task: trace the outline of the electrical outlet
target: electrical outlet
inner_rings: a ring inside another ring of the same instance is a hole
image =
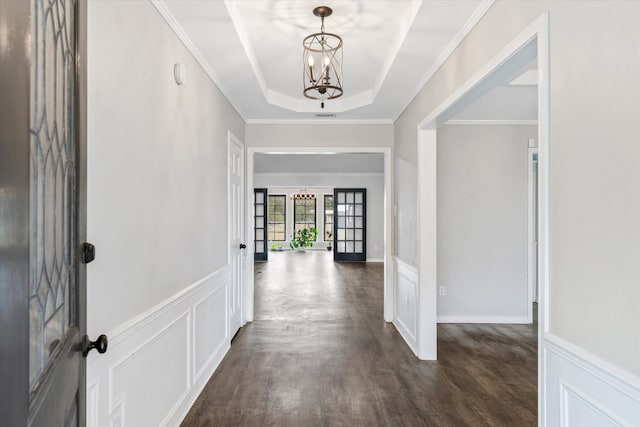
[[[439,289],[439,294],[440,296],[444,296],[445,294],[445,288],[444,286],[440,286]]]

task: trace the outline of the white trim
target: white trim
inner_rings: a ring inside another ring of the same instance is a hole
[[[415,355],[419,356],[418,342],[416,336],[418,329],[418,314],[416,310],[414,313],[414,323],[411,328],[401,320],[401,308],[395,305],[398,301],[394,300],[394,315],[393,324]],[[397,257],[394,257],[395,274],[396,286],[395,291],[398,291],[397,283],[399,275],[403,277],[414,286],[414,290],[413,299],[416,300],[419,279],[418,270],[414,265],[404,261]]]
[[[319,172],[315,173],[311,172],[290,172],[286,173],[278,172],[271,172],[263,173],[255,172],[254,176],[276,177],[296,175],[297,176],[346,176],[358,176],[377,177],[384,176],[384,172],[361,172],[363,173],[355,172],[348,173],[342,172]],[[309,188],[331,188],[326,186],[270,186],[270,188],[290,188],[292,189],[300,187]]]
[[[454,315],[437,315],[437,323],[460,323],[483,324],[526,324],[530,323],[527,316],[476,316]]]
[[[419,81],[415,87],[410,101],[393,117],[392,121],[395,122],[400,116],[406,108],[420,92],[427,83],[435,74],[451,55],[459,45],[485,14],[493,4],[495,0],[483,0],[466,22],[441,53],[430,68]]]
[[[224,85],[222,81],[216,74],[189,36],[166,5],[163,0],[149,0],[164,19],[196,61],[201,67],[205,73],[224,95],[226,99],[246,123],[246,121],[244,113],[232,99],[229,94],[228,88]]]
[[[534,259],[537,259],[537,254],[535,228],[535,217],[533,213],[534,199],[535,194],[534,190],[536,182],[534,182],[533,169],[533,157],[538,151],[537,147],[527,149],[528,188],[527,191],[528,202],[527,207],[527,236],[528,241],[527,248],[527,282],[528,304],[528,316],[531,322],[533,322],[533,309],[532,304],[537,301],[536,287],[535,280],[537,278]]]
[[[392,323],[394,315],[393,301],[394,289],[394,275],[392,255],[393,229],[392,223],[393,219],[392,209],[393,193],[393,166],[393,149],[389,147],[246,147],[246,193],[253,196],[254,184],[254,153],[278,154],[313,153],[321,154],[342,153],[384,153],[384,283],[384,320]],[[254,312],[253,295],[254,286],[253,263],[248,263],[247,270],[247,297],[245,301],[245,311],[248,321],[252,321]],[[249,253],[253,253],[253,238],[254,234],[253,223],[253,204],[247,204],[246,211],[247,215],[246,228],[247,248],[251,247]]]
[[[187,298],[204,283],[220,275],[228,276],[228,266],[226,265],[221,268],[211,273],[167,299],[157,304],[145,311],[123,323],[114,329],[108,332],[109,341],[109,345],[114,346],[125,339],[138,329],[145,326],[163,314],[175,307]],[[97,353],[92,351],[87,358],[87,363],[91,361],[101,356]],[[222,286],[227,282],[223,282],[217,286]]]
[[[446,121],[445,125],[521,125],[534,126],[538,124],[538,120],[454,120]]]
[[[437,209],[437,132],[434,128],[418,132],[417,156],[418,172],[417,204],[418,268],[417,301],[416,310],[418,321],[417,337],[418,357],[423,360],[437,360]]]
[[[544,337],[544,341],[545,349],[559,355],[565,359],[587,371],[592,375],[607,383],[618,390],[637,401],[640,405],[640,378],[630,372],[616,366],[596,356],[584,349],[563,339],[552,333],[547,333]]]
[[[432,206],[434,195],[430,192],[436,180],[436,166],[434,162],[437,134],[436,130],[441,124],[446,122],[446,116],[457,103],[473,90],[483,84],[487,86],[488,78],[501,70],[509,59],[522,60],[531,53],[532,42],[536,43],[536,53],[538,61],[538,145],[539,203],[538,207],[539,233],[538,279],[540,288],[538,329],[540,338],[549,330],[549,286],[549,118],[549,13],[544,12],[476,72],[471,78],[464,83],[431,112],[417,125],[418,141],[418,169],[419,173],[418,186],[418,249],[420,272],[419,297],[419,312],[422,317],[430,317],[434,309],[430,297],[437,301],[437,277],[434,269],[437,264],[437,253],[433,249],[437,236],[428,231],[437,228],[437,219],[433,216],[422,216],[419,212],[425,212],[423,205],[427,208],[426,212],[435,212],[436,205]],[[538,357],[538,415],[540,426],[547,417],[546,411],[545,357]],[[420,348],[437,345],[437,338],[420,332],[418,336]],[[538,339],[539,356],[543,354],[543,339]],[[418,325],[430,328],[422,319]],[[519,52],[524,55],[516,56]]]
[[[139,395],[127,394],[131,390],[126,386],[132,381],[143,383],[152,379],[153,370],[136,371],[133,379],[128,374],[117,376],[117,372],[126,366],[155,356],[159,348],[165,356],[167,351],[176,351],[176,356],[183,352],[184,356],[171,358],[176,370],[184,373],[184,383],[180,381],[172,383],[177,387],[167,390],[155,390],[156,393],[165,393],[162,398],[170,398],[170,404],[160,409],[168,411],[158,425],[177,425],[184,417],[229,349],[228,313],[217,312],[215,324],[196,323],[199,305],[208,298],[224,311],[228,308],[228,266],[208,275],[160,303],[109,332],[109,350],[106,354],[87,358],[87,374],[88,412],[87,425],[94,426],[108,424],[110,419],[124,425],[125,405],[129,413],[128,419],[143,415],[133,399],[139,399]],[[198,339],[207,333],[203,328],[213,328],[219,332],[212,348],[197,347]],[[171,342],[165,341],[170,336]]]
[[[517,36],[495,56],[481,67],[478,71],[447,98],[418,124],[418,129],[436,128],[442,124],[435,120],[459,100],[463,98],[473,89],[497,69],[515,53],[533,39],[534,39],[548,18],[543,18],[548,15],[541,15],[526,28]],[[548,78],[548,74],[539,73],[539,79]],[[542,67],[538,64],[539,71]],[[540,110],[538,119],[540,121]],[[542,88],[538,86],[540,92]]]
[[[390,119],[346,119],[342,120],[338,119],[328,119],[319,118],[315,119],[302,119],[298,120],[294,119],[249,119],[245,120],[246,124],[257,125],[335,125],[391,125],[395,122]]]
[[[541,355],[545,360],[545,393],[549,400],[546,407],[545,418],[541,421],[541,425],[561,425],[565,426],[584,425],[580,420],[591,419],[602,421],[597,425],[640,426],[640,377],[620,368],[553,334],[547,333],[541,341],[545,352]]]
[[[382,258],[367,258],[366,261],[368,263],[383,263],[384,261],[384,259]]]

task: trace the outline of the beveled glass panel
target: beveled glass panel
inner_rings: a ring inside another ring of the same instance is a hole
[[[345,228],[346,224],[345,217],[338,217],[337,221],[337,225],[339,229],[341,228]]]
[[[346,240],[353,240],[354,238],[354,231],[353,229],[349,229],[347,230],[346,231]]]
[[[359,241],[363,240],[363,230],[361,229],[356,229],[354,230],[355,234],[355,240]]]
[[[52,357],[61,346],[70,327],[76,323],[77,302],[75,297],[76,222],[76,137],[74,117],[75,87],[75,2],[71,0],[36,0],[33,4],[33,53],[31,109],[31,205],[30,302],[29,306],[30,336],[29,362],[30,366],[30,389],[35,388]]]
[[[264,229],[256,229],[255,232],[256,237],[256,241],[263,241],[264,239]]]
[[[344,241],[346,236],[346,230],[344,229],[338,229],[336,238],[338,239],[336,240]]]
[[[343,204],[345,201],[345,193],[343,192],[338,192],[337,196],[337,201],[339,204]]]
[[[346,253],[353,253],[354,251],[354,242],[350,241],[347,241],[346,244]]]
[[[363,228],[363,218],[361,217],[356,217],[355,220],[355,228]]]
[[[255,201],[256,204],[264,204],[264,193],[262,192],[256,192],[255,195],[256,198]]]
[[[358,216],[362,216],[363,214],[363,205],[361,204],[356,204],[355,206],[354,215]]]
[[[359,241],[356,241],[355,244],[355,252],[358,253],[362,253],[363,251],[363,242]]]
[[[257,217],[261,217],[261,219],[264,215],[264,205],[256,205],[255,208],[255,216]]]
[[[363,202],[363,193],[361,192],[356,192],[355,195],[355,203],[359,203],[362,204]]]
[[[343,241],[339,241],[337,244],[337,251],[343,253],[345,252],[345,242]]]

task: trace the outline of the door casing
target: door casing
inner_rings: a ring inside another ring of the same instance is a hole
[[[384,157],[384,284],[384,300],[383,317],[386,322],[392,322],[394,318],[394,287],[393,244],[394,240],[393,223],[393,157],[393,149],[389,147],[292,147],[247,147],[246,170],[246,193],[253,197],[254,157],[255,153],[274,154],[323,154],[346,153],[382,153]],[[245,292],[245,321],[252,321],[254,316],[254,274],[253,263],[248,263],[246,271]],[[246,230],[249,242],[252,243],[254,225],[253,220],[254,214],[252,204],[247,202],[248,208]]]

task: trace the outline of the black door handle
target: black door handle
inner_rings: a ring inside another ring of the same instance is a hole
[[[98,339],[94,341],[90,341],[89,337],[85,334],[83,341],[84,345],[83,355],[85,358],[92,349],[97,349],[98,353],[102,354],[106,352],[108,347],[108,340],[106,335],[103,334],[98,337]]]
[[[242,243],[240,243],[240,249],[244,249],[246,248],[246,244]]]

